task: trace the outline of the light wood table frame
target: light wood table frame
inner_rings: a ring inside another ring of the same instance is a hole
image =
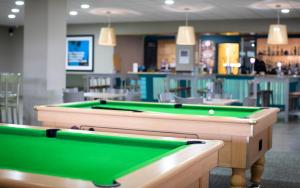
[[[245,173],[246,169],[251,168],[251,181],[253,185],[259,185],[264,168],[264,155],[272,146],[272,126],[277,120],[277,114],[280,110],[276,108],[265,108],[253,114],[248,118],[217,117],[213,116],[178,115],[163,113],[158,113],[144,112],[138,113],[126,111],[97,110],[93,109],[66,108],[53,105],[51,106],[40,106],[36,107],[38,120],[44,123],[42,125],[64,128],[75,128],[89,130],[150,135],[166,136],[190,138],[199,138],[217,140],[223,140],[225,144],[218,154],[218,166],[232,168],[231,187],[234,188],[246,187],[246,182]],[[241,109],[252,107],[240,107]]]

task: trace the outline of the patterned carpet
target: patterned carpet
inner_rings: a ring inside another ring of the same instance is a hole
[[[262,182],[262,188],[300,188],[300,152],[285,152],[269,151],[266,156],[266,162],[265,169]],[[230,180],[231,170],[226,168],[217,168],[212,171],[210,178],[210,188],[230,188]],[[248,183],[249,183],[250,175],[248,169],[246,177],[247,176]]]

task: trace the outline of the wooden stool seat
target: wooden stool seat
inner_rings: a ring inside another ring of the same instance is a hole
[[[300,92],[291,92],[290,95],[292,97],[300,97]]]
[[[289,92],[290,98],[289,102],[290,108],[288,108],[292,111],[298,110],[299,106],[300,92],[291,92],[290,94]]]

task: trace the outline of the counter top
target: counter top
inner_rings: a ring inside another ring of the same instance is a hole
[[[217,74],[204,74],[186,73],[181,73],[163,72],[136,72],[138,73],[132,72],[128,72],[128,74],[141,75],[159,75],[176,76],[190,76],[207,77],[214,77],[212,76],[221,77],[228,77],[226,78],[234,77],[238,78],[242,77],[247,78],[284,78],[300,78],[300,75],[294,76],[296,75],[284,75],[280,76],[276,75],[255,75],[245,74],[235,75]]]

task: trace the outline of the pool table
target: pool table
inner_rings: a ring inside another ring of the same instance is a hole
[[[118,134],[113,134],[75,130],[68,130],[48,128],[41,128],[17,125],[0,125],[0,188],[84,188],[115,187],[126,188],[145,187],[149,188],[166,187],[176,187],[180,188],[185,187],[204,187],[208,188],[208,171],[217,165],[218,149],[223,145],[222,141],[213,141],[189,139],[180,139],[156,137]]]
[[[177,104],[151,103],[140,102],[112,101],[85,101],[85,102],[40,106],[36,107],[38,120],[47,126],[113,132],[151,135],[194,138],[198,138],[218,140],[223,140],[226,144],[219,152],[218,166],[232,168],[231,185],[232,188],[245,187],[247,183],[245,176],[246,169],[251,168],[251,182],[253,186],[259,186],[264,168],[264,155],[272,146],[272,126],[277,120],[277,114],[280,109],[274,108],[242,107]]]

